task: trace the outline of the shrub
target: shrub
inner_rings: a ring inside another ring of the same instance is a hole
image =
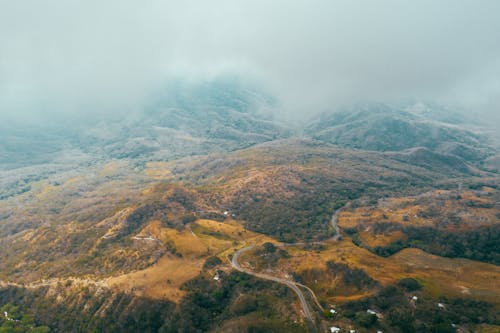
[[[418,290],[422,288],[422,286],[416,279],[410,278],[404,278],[400,280],[399,280],[397,284],[401,287],[408,291],[414,291]]]

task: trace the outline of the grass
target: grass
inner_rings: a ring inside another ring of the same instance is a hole
[[[437,190],[413,197],[391,198],[375,206],[368,207],[364,206],[351,211],[342,211],[339,216],[339,226],[343,228],[353,228],[361,226],[367,228],[374,223],[387,223],[420,227],[427,226],[450,230],[464,230],[498,223],[497,216],[500,212],[500,191],[490,188],[483,188],[482,191],[475,191],[465,190],[460,192],[452,190]],[[457,223],[449,222],[454,219]]]
[[[426,292],[434,296],[467,297],[488,301],[500,306],[500,290],[497,285],[500,280],[500,267],[493,265],[465,259],[453,259],[436,256],[417,249],[406,249],[388,258],[383,258],[353,244],[349,239],[329,244],[324,251],[306,251],[298,247],[286,248],[292,258],[286,259],[281,259],[276,270],[281,270],[285,267],[287,271],[298,273],[305,270],[316,269],[326,269],[326,261],[342,262],[353,268],[363,269],[370,276],[384,285],[392,284],[405,277],[413,277],[423,282]],[[339,290],[337,295],[327,296],[330,281],[326,277],[317,281],[310,281],[309,285],[322,300],[333,303],[346,301],[366,296],[365,292],[357,294],[350,294],[346,291]]]
[[[165,255],[154,265],[145,269],[111,278],[108,282],[108,285],[121,291],[155,299],[167,299],[178,303],[185,294],[180,288],[184,283],[200,274],[204,262],[209,256],[218,255],[224,263],[225,269],[229,269],[229,264],[226,259],[227,254],[234,252],[236,248],[252,243],[261,243],[268,241],[267,237],[245,230],[242,225],[235,221],[230,219],[225,223],[204,219],[199,219],[191,227],[180,230],[162,227],[160,221],[154,221],[148,224],[138,235],[144,237],[151,236],[160,240],[165,244],[170,242],[175,247],[177,255],[169,254]]]
[[[200,274],[204,259],[191,259],[179,258],[175,256],[169,255],[163,257],[154,265],[145,269],[115,277],[108,280],[108,285],[111,287],[127,293],[131,293],[138,296],[143,296],[155,299],[167,299],[178,303],[186,293],[179,288],[185,283]]]
[[[399,231],[394,231],[388,232],[384,234],[374,234],[368,231],[360,231],[358,234],[361,241],[370,247],[384,246],[388,246],[393,242],[399,240],[403,240],[407,238],[407,237],[403,232]]]
[[[147,162],[145,165],[144,174],[145,172],[146,176],[154,180],[167,180],[173,178],[173,174],[172,173],[169,169],[170,164],[167,162]]]

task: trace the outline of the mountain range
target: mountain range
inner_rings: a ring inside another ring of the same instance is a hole
[[[493,332],[499,326],[498,249],[500,206],[499,150],[484,125],[442,106],[423,102],[399,104],[368,103],[333,109],[296,124],[279,119],[280,103],[268,93],[230,78],[200,83],[172,82],[142,109],[125,114],[63,117],[43,122],[12,120],[0,124],[0,246],[5,250],[0,253],[0,307],[31,324],[18,328],[26,332],[30,325],[56,332],[283,332],[323,331],[334,325],[360,332],[402,332],[447,332],[444,327],[460,326],[461,331]],[[311,309],[312,317],[304,316],[291,285],[304,289],[304,303]],[[253,275],[235,269],[229,259],[240,250],[250,246],[238,263]],[[443,313],[436,312],[436,304],[445,304]]]

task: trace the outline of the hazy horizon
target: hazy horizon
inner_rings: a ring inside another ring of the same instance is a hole
[[[24,118],[36,115],[43,120],[50,114],[110,114],[135,111],[149,104],[172,79],[179,78],[195,82],[231,75],[256,84],[279,100],[283,114],[293,117],[319,112],[344,104],[368,101],[393,102],[404,100],[421,100],[443,103],[499,121],[500,91],[500,23],[497,18],[500,7],[498,1],[463,1],[459,3],[448,1],[378,1],[318,1],[272,2],[216,1],[209,4],[190,1],[150,1],[143,3],[132,1],[113,1],[104,3],[95,1],[37,1],[5,2],[0,5],[0,116]]]

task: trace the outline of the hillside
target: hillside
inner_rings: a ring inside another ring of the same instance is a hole
[[[391,255],[407,247],[419,248],[431,253],[448,257],[462,257],[496,264],[500,264],[500,249],[497,242],[500,232],[500,193],[498,189],[498,181],[493,180],[490,185],[477,189],[443,190],[434,191],[411,197],[402,197],[380,200],[377,205],[370,207],[361,207],[351,211],[347,210],[341,213],[339,225],[360,245],[365,247],[378,254],[386,256]]]
[[[0,252],[0,305],[31,317],[29,323],[57,332],[78,331],[129,332],[224,332],[279,331],[305,332],[335,324],[365,331],[360,309],[372,304],[387,315],[396,309],[379,305],[392,297],[406,310],[413,309],[399,280],[411,277],[422,283],[420,295],[429,307],[443,297],[455,304],[443,321],[458,317],[463,328],[497,324],[498,288],[493,284],[498,274],[498,176],[495,172],[494,150],[482,136],[464,128],[462,118],[438,117],[433,113],[376,105],[327,116],[309,126],[300,137],[300,127],[291,128],[270,116],[277,102],[262,92],[224,80],[200,84],[174,83],[143,111],[118,119],[90,119],[62,128],[60,123],[32,128],[35,134],[28,137],[20,128],[6,127],[2,149],[0,192],[0,247],[8,250]],[[283,283],[266,281],[234,270],[230,260],[237,250],[254,245],[256,250],[242,256],[240,263],[248,269],[303,284],[315,293],[306,300],[312,307],[313,323],[306,319],[294,292]],[[435,324],[413,313],[412,321],[422,332]],[[379,319],[371,327],[397,333],[395,323]],[[344,309],[338,318],[326,315],[323,310],[331,305]],[[469,301],[486,310],[485,318],[469,312]],[[463,272],[467,266],[475,273],[449,281],[448,275]],[[270,243],[287,247],[266,255]]]
[[[260,91],[243,85],[232,79],[221,79],[213,81],[195,84],[181,81],[170,83],[154,102],[145,107],[144,111],[116,123],[103,122],[87,130],[81,135],[79,145],[83,150],[117,158],[131,158],[144,157],[156,159],[169,159],[189,155],[204,154],[217,151],[227,151],[242,148],[291,135],[291,130],[273,121],[271,110],[275,107],[272,98]]]
[[[422,107],[398,107],[381,104],[368,104],[351,107],[334,113],[325,113],[307,126],[305,132],[313,138],[345,147],[359,149],[381,151],[399,151],[416,147],[424,147],[437,153],[456,156],[468,161],[478,161],[487,157],[491,152],[484,136],[467,129],[463,119],[449,111],[443,111],[438,108],[425,108],[425,112],[421,111]]]
[[[194,83],[181,80],[170,82],[152,98],[151,102],[139,109],[117,115],[112,114],[94,115],[87,117],[81,115],[53,116],[51,121],[39,119],[9,119],[0,125],[0,170],[5,170],[36,165],[51,164],[64,157],[66,163],[81,162],[78,155],[90,155],[91,159],[128,158],[145,158],[168,159],[181,156],[233,150],[276,139],[291,136],[292,130],[272,120],[272,111],[275,107],[275,101],[262,91],[231,78],[220,78],[208,82]],[[89,163],[88,157],[82,163]]]

